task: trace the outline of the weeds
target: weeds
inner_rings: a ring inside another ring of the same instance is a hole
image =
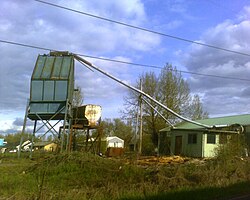
[[[0,165],[1,174],[0,185],[1,188],[0,193],[0,198],[29,199],[35,199],[39,200],[48,199],[96,199],[167,199],[185,199],[184,197],[192,196],[192,193],[197,192],[200,198],[206,193],[210,193],[216,197],[220,194],[219,189],[226,188],[225,190],[229,195],[233,190],[230,185],[244,183],[250,187],[250,161],[247,159],[230,155],[230,159],[219,155],[218,158],[200,162],[181,164],[175,164],[140,166],[133,162],[129,162],[117,159],[109,159],[90,154],[77,152],[79,153],[52,155],[47,154],[37,158],[33,161],[23,158],[19,160],[5,158]]]

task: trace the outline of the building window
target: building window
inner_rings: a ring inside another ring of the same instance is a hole
[[[197,142],[197,134],[188,134],[188,144],[196,144]]]
[[[207,144],[216,144],[216,135],[214,134],[207,134]]]

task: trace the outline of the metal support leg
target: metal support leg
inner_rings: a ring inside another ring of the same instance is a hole
[[[21,134],[22,134],[20,141],[19,147],[18,150],[18,158],[20,158],[21,148],[23,141],[23,136],[25,132],[27,120],[27,117],[29,105],[29,100],[28,98],[27,102],[25,114],[24,121]]]
[[[70,126],[72,127],[67,130],[70,130],[69,135],[70,135],[69,138],[68,150],[69,152],[73,150],[72,149],[73,144],[72,146],[73,140],[73,134],[76,134],[72,132],[74,132],[73,125]],[[71,123],[71,120],[70,121]]]
[[[85,147],[85,151],[88,151],[88,147],[89,135],[89,128],[87,129],[86,142]]]
[[[33,151],[34,141],[36,131],[37,121],[38,120],[35,120],[33,132],[31,145],[30,154],[30,158],[32,158]]]
[[[51,128],[47,132],[50,131],[56,139],[58,139],[58,132],[55,129],[54,127],[59,123],[61,120],[58,120],[56,123],[56,124],[54,124],[53,126],[49,123],[49,121],[47,120],[46,121],[49,125]],[[56,137],[56,134],[57,134],[57,137]],[[54,132],[51,131],[53,130]],[[54,133],[54,132],[56,132]],[[56,133],[56,134],[55,134]]]
[[[69,118],[68,127],[67,141],[66,146],[66,151],[70,152],[71,151],[71,147],[70,144],[71,146],[70,140],[71,128],[71,124],[72,120],[70,119]]]
[[[63,152],[64,146],[64,137],[66,133],[66,124],[68,112],[68,107],[69,103],[68,102],[68,98],[66,102],[65,113],[63,127],[63,132],[61,136],[61,154]]]

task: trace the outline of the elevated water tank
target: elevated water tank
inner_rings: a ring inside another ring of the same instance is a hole
[[[28,117],[33,120],[37,120],[41,119],[46,120],[51,119],[52,116],[54,120],[63,120],[64,118],[67,106],[67,99],[70,104],[72,102],[74,89],[74,57],[67,52],[52,52],[48,55],[39,55],[36,62],[31,79],[30,92],[30,102],[28,114]]]
[[[89,105],[85,105],[73,108],[73,119],[72,124],[75,125],[82,125],[83,128],[96,128],[99,126],[101,118],[102,110],[101,106],[97,105],[87,104]]]

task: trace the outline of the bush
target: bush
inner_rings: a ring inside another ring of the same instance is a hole
[[[218,161],[222,161],[224,162],[229,161],[229,162],[236,157],[240,158],[246,156],[246,149],[247,147],[245,142],[244,135],[231,135],[226,144],[221,144],[218,148],[216,157]]]
[[[144,155],[151,156],[156,154],[155,149],[156,148],[153,143],[152,140],[151,135],[146,134],[143,136],[142,147],[142,154]]]

